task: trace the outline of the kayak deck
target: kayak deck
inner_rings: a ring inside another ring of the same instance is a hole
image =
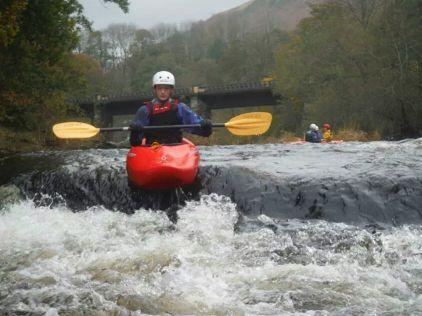
[[[129,181],[140,188],[157,190],[160,189],[169,189],[184,186],[193,183],[198,172],[199,158],[199,154],[198,150],[194,144],[184,138],[181,144],[171,145],[145,146],[140,146],[132,147],[127,156],[126,165]]]

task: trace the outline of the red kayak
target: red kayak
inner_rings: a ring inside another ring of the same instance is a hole
[[[132,147],[127,156],[126,165],[129,181],[133,184],[144,189],[168,189],[185,186],[192,183],[197,175],[200,156],[198,150],[194,144],[187,139],[183,139],[181,144],[172,145],[140,146]]]

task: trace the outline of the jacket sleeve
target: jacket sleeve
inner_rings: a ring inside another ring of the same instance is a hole
[[[144,105],[139,108],[136,114],[132,124],[143,126],[145,126],[149,125],[150,119],[150,117],[146,106]],[[130,131],[130,142],[131,146],[138,146],[141,144],[143,136],[143,132],[135,131]]]
[[[318,131],[316,136],[316,140],[319,144],[321,142],[323,138],[321,132]]]
[[[310,131],[307,131],[305,135],[305,141],[310,142],[312,142],[312,135]]]
[[[204,119],[200,116],[193,112],[189,107],[182,103],[179,103],[178,108],[178,115],[180,119],[182,124],[201,124],[201,123]],[[185,129],[187,132],[201,136],[208,137],[210,133],[208,130],[204,130],[198,127],[199,128],[187,128]]]

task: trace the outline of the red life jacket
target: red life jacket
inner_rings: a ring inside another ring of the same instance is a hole
[[[182,123],[179,118],[177,114],[178,110],[178,100],[171,99],[164,104],[159,103],[154,98],[153,102],[149,102],[146,104],[150,117],[150,121],[149,125],[153,126],[174,125],[178,125]],[[182,131],[179,129],[169,129],[165,130],[158,130],[150,131],[146,130],[144,134],[146,139],[147,145],[155,142],[167,144],[176,143],[180,143],[182,140]]]
[[[172,110],[177,110],[178,104],[178,100],[169,99],[163,106],[162,104],[157,102],[153,103],[150,102],[146,103],[147,108],[149,113],[151,117],[159,115],[168,112]]]

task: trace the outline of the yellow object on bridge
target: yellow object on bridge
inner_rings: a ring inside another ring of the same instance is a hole
[[[275,80],[275,76],[271,75],[267,75],[269,76],[264,76],[261,80],[261,84],[265,85],[269,85],[270,84]]]

